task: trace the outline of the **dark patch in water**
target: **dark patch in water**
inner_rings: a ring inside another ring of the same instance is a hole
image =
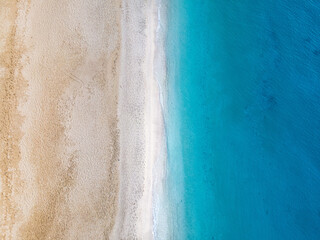
[[[313,53],[315,56],[319,56],[320,54],[320,50],[314,50]]]

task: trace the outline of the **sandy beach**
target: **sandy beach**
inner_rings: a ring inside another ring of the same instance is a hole
[[[0,4],[0,181],[0,239],[153,239],[153,223],[152,208],[153,166],[159,152],[161,143],[158,139],[163,139],[163,127],[158,86],[154,78],[154,37],[157,6],[154,1],[130,0],[94,0],[90,1],[78,0],[63,1],[51,0],[2,0]]]

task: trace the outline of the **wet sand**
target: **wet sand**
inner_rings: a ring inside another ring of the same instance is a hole
[[[160,95],[157,83],[154,75],[155,29],[157,18],[157,6],[155,1],[125,1],[123,8],[122,26],[126,27],[122,34],[122,52],[121,57],[122,61],[121,68],[119,99],[120,156],[120,174],[121,178],[120,185],[120,190],[119,209],[117,214],[116,223],[111,236],[114,239],[153,239],[153,196],[154,164],[157,160],[159,152],[163,143],[158,140],[163,140],[163,125],[161,113]]]

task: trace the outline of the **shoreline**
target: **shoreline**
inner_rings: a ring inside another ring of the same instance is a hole
[[[156,81],[154,77],[154,63],[155,41],[155,22],[157,15],[157,6],[155,0],[145,4],[141,1],[137,1],[135,4],[129,1],[124,1],[123,8],[123,24],[124,28],[122,34],[122,66],[120,82],[119,114],[120,144],[120,175],[122,179],[120,182],[120,192],[119,207],[116,224],[111,239],[129,239],[133,238],[144,239],[153,239],[154,217],[153,184],[154,186],[154,165],[160,153],[160,148],[161,144],[158,139],[163,140],[163,128],[161,114],[161,107],[159,99],[159,89]],[[138,22],[147,24],[139,26],[135,24]],[[136,9],[139,4],[139,10]]]
[[[167,167],[167,154],[165,117],[167,94],[166,83],[167,85],[167,77],[165,44],[167,33],[167,0],[155,0],[156,7],[154,12],[156,25],[155,30],[155,38],[154,42],[155,46],[154,55],[154,76],[157,86],[157,94],[158,98],[157,102],[160,107],[157,118],[159,122],[159,129],[161,133],[160,136],[157,136],[158,142],[158,153],[153,167],[154,171],[153,180],[153,233],[154,239],[169,239],[168,212],[168,203],[166,193]]]

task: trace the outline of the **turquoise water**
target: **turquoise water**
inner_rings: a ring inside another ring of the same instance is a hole
[[[320,239],[320,2],[316,0],[285,0],[281,1],[225,0],[168,0],[168,33],[166,46],[168,75],[167,86],[168,92],[166,121],[167,141],[168,146],[167,189],[170,212],[168,217],[169,229],[169,239],[264,240]]]

